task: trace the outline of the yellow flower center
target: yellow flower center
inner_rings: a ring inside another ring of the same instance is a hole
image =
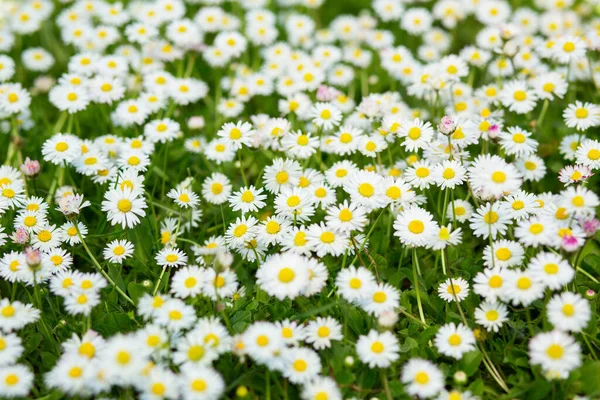
[[[132,204],[130,200],[126,199],[122,199],[118,201],[117,206],[118,210],[124,213],[129,212],[132,208]]]
[[[374,186],[368,183],[363,183],[359,185],[358,190],[361,195],[365,197],[371,197],[374,193]]]
[[[452,346],[457,346],[461,344],[462,342],[462,341],[461,337],[457,334],[452,334],[448,339],[448,343]]]
[[[205,350],[203,346],[197,345],[192,345],[188,350],[188,358],[192,361],[197,361],[201,359],[204,355],[205,354]]]
[[[371,351],[378,354],[383,352],[384,350],[384,346],[380,341],[376,341],[372,343],[371,347]]]
[[[335,238],[335,236],[332,232],[328,231],[321,233],[320,239],[323,243],[327,243],[328,244],[334,242]]]
[[[490,310],[486,312],[485,316],[488,321],[495,321],[498,319],[499,315],[497,311],[495,310]]]
[[[514,92],[513,96],[514,100],[519,101],[519,102],[522,101],[526,100],[527,96],[526,92],[522,90],[518,90]]]
[[[288,283],[292,281],[295,277],[295,272],[290,268],[289,267],[285,267],[280,270],[278,275],[278,279],[282,282],[284,283]]]
[[[562,358],[564,351],[563,347],[561,345],[557,344],[551,344],[547,349],[547,355],[551,358],[556,360]]]
[[[522,290],[526,290],[530,288],[531,286],[531,280],[527,277],[522,277],[517,280],[517,287]]]
[[[424,230],[425,226],[423,222],[419,220],[413,220],[409,222],[408,227],[409,231],[414,234],[421,234]]]

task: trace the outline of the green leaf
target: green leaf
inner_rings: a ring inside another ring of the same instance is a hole
[[[136,303],[137,303],[138,299],[148,292],[147,288],[144,286],[140,284],[134,282],[130,282],[127,287],[127,290],[132,300]]]
[[[482,354],[478,351],[472,351],[465,354],[460,362],[460,367],[468,376],[472,376],[478,369],[482,361]]]
[[[593,361],[585,364],[581,369],[581,376],[582,388],[585,393],[589,395],[596,395],[600,394],[600,361]]]

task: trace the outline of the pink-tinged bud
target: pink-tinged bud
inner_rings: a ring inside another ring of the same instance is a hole
[[[27,247],[25,250],[26,260],[27,264],[31,267],[35,267],[39,265],[41,262],[41,252],[38,250],[31,247]]]
[[[496,124],[492,124],[488,129],[488,135],[490,139],[496,139],[498,136],[500,132],[499,126]]]
[[[318,101],[327,102],[331,101],[338,97],[341,93],[340,91],[332,87],[329,87],[325,85],[321,85],[317,90],[316,97]]]
[[[441,133],[445,135],[449,135],[453,133],[456,129],[456,122],[454,118],[450,116],[445,116],[443,117],[442,117],[440,122],[438,125],[438,129]]]
[[[585,297],[589,300],[595,299],[597,295],[597,293],[592,289],[588,289],[585,293]]]
[[[571,252],[576,250],[584,244],[576,237],[568,234],[562,237],[562,248],[567,251]]]
[[[593,218],[589,220],[585,220],[582,225],[583,228],[585,232],[586,236],[590,237],[594,235],[600,228],[600,220],[596,219],[597,218]]]
[[[205,127],[205,121],[203,117],[201,116],[194,116],[188,119],[188,128],[194,130],[199,130]]]
[[[27,177],[33,178],[34,177],[39,174],[41,168],[40,165],[39,161],[35,160],[31,160],[28,156],[23,164],[20,167],[21,172]]]
[[[25,228],[23,227],[18,227],[12,235],[12,239],[15,243],[24,245],[25,244],[29,241],[29,234]]]

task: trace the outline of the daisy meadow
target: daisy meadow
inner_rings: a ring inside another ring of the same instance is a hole
[[[153,400],[282,399],[290,400],[503,399],[593,399],[599,396],[600,217],[600,16],[597,2],[566,0],[442,0],[430,2],[406,0],[62,0],[0,1],[0,398]]]

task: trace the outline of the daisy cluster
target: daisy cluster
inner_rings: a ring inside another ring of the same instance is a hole
[[[223,398],[324,400],[426,398],[445,400],[492,398],[593,398],[600,395],[600,338],[597,325],[600,260],[599,187],[595,174],[600,168],[600,10],[590,3],[571,0],[468,0],[464,1],[360,0],[198,0],[27,0],[0,2],[0,124],[3,164],[0,168],[0,397],[209,400]]]

